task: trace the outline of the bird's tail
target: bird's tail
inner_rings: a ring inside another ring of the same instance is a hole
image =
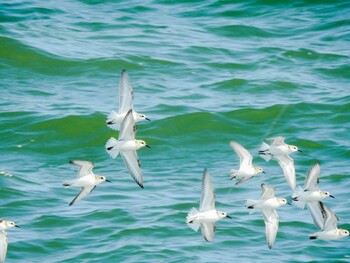
[[[311,239],[317,239],[317,235],[315,234],[310,234],[309,237]]]
[[[298,200],[298,198],[303,192],[303,190],[299,185],[296,190],[292,193],[292,201],[293,205],[299,208],[300,209],[304,209],[306,203]]]
[[[271,153],[269,151],[270,147],[267,143],[263,142],[260,147],[259,149],[259,153],[260,157],[262,157],[267,163],[271,158]]]
[[[107,117],[107,118],[106,122],[108,127],[114,130],[119,130],[120,128],[120,124],[118,120],[117,119],[117,113],[114,111],[112,111],[112,113],[111,111]]]
[[[195,217],[198,213],[197,209],[193,208],[192,208],[188,214],[186,218],[186,222],[190,228],[196,232],[197,232],[200,227],[200,224],[198,223],[194,223],[193,221]]]
[[[247,199],[247,200],[245,204],[245,208],[246,206],[250,214],[255,212],[255,205],[256,205],[258,201],[250,199]]]
[[[119,150],[114,146],[116,146],[118,141],[115,138],[111,137],[106,143],[105,147],[107,152],[111,157],[111,158],[115,159],[118,155],[119,154]]]
[[[72,186],[73,181],[65,181],[63,184],[64,187],[68,187]]]

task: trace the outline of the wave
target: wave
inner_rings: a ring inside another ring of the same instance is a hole
[[[10,67],[37,73],[44,75],[47,77],[54,76],[65,76],[69,75],[70,77],[88,75],[94,72],[96,76],[115,75],[116,69],[121,69],[126,68],[130,70],[135,70],[140,68],[143,63],[153,63],[165,65],[177,64],[175,62],[143,56],[128,55],[121,59],[111,58],[81,59],[72,59],[65,57],[61,57],[29,45],[12,38],[0,36],[0,55],[3,60],[0,65],[5,68]],[[135,64],[134,61],[140,61]]]

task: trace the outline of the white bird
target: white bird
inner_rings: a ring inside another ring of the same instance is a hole
[[[275,189],[271,186],[264,184],[261,184],[262,194],[260,200],[256,200],[248,199],[245,205],[251,214],[257,209],[260,209],[263,215],[265,224],[265,228],[267,243],[269,248],[271,249],[275,241],[278,229],[279,223],[279,217],[276,210],[280,206],[288,203],[285,198],[275,198]]]
[[[243,146],[238,143],[234,141],[230,141],[230,145],[235,152],[236,152],[240,159],[240,165],[239,170],[231,169],[230,174],[231,179],[238,179],[240,180],[236,182],[236,185],[238,185],[260,173],[265,173],[262,168],[257,166],[255,168],[252,164],[253,157],[252,156]]]
[[[114,159],[121,153],[122,158],[131,175],[137,184],[143,189],[143,177],[140,162],[136,151],[142,147],[146,147],[150,148],[145,141],[135,139],[136,130],[136,126],[134,120],[132,110],[129,110],[122,123],[119,135],[118,140],[112,137],[108,140],[105,147],[108,154]]]
[[[73,160],[69,163],[79,166],[78,172],[78,176],[76,179],[69,181],[64,182],[62,186],[69,187],[71,186],[76,187],[81,187],[81,191],[80,192],[72,201],[69,205],[71,206],[92,192],[96,187],[98,185],[103,182],[111,182],[104,176],[100,175],[96,175],[93,173],[93,169],[94,165],[92,162],[79,160]]]
[[[193,207],[188,214],[186,218],[186,222],[190,228],[197,232],[200,227],[204,239],[208,242],[212,241],[214,236],[215,230],[215,222],[225,217],[232,218],[224,212],[215,209],[215,200],[214,187],[211,181],[210,177],[209,172],[205,169],[203,176],[202,186],[202,190],[200,202],[200,206],[199,211]]]
[[[304,208],[306,204],[316,225],[320,229],[322,229],[324,221],[320,205],[320,201],[327,197],[335,198],[328,192],[319,190],[318,184],[319,182],[320,167],[319,163],[315,163],[309,170],[304,184],[304,190],[299,186],[298,190],[294,192],[292,196],[293,204],[302,209]]]
[[[7,252],[8,242],[7,232],[6,231],[10,228],[15,227],[19,227],[13,221],[9,221],[2,219],[0,219],[0,263],[4,263],[5,261],[6,256]]]
[[[275,158],[283,170],[285,178],[291,189],[295,191],[296,187],[295,168],[293,159],[288,155],[297,151],[302,152],[297,147],[293,145],[289,145],[284,142],[285,138],[281,136],[277,136],[279,137],[264,139],[272,141],[270,145],[265,142],[262,143],[259,150],[259,154],[264,160],[268,162],[271,158],[271,157]]]
[[[126,71],[127,70],[123,70],[121,74],[119,85],[119,108],[118,112],[113,111],[108,115],[107,120],[107,126],[115,130],[119,130],[122,123],[126,115],[130,109],[133,109],[134,92],[128,75]],[[142,120],[150,120],[146,115],[138,113],[135,111],[133,111],[133,116],[136,123]]]
[[[342,238],[346,236],[349,236],[349,231],[345,229],[339,228],[337,227],[337,223],[339,220],[333,211],[330,210],[326,205],[321,202],[320,201],[321,210],[322,208],[322,213],[324,216],[324,225],[321,231],[317,232],[313,234],[309,235],[310,239],[332,240],[334,240]]]

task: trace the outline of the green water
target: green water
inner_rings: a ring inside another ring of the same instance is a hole
[[[339,227],[350,229],[349,173],[350,87],[349,17],[350,5],[348,1],[296,1],[277,2],[265,0],[247,1],[82,1],[5,1],[0,2],[0,104],[1,171],[11,173],[11,177],[0,175],[1,196],[0,217],[15,221],[22,228],[9,230],[8,262],[350,262],[349,238],[328,242],[308,239],[308,235],[318,231],[307,211],[284,205],[278,210],[280,221],[278,235],[272,251],[267,247],[263,219],[259,213],[249,214],[244,206],[245,199],[259,199],[261,182],[272,184],[276,189],[276,195],[290,199],[290,191],[278,164],[273,161],[267,163],[256,155],[263,138],[281,135],[286,137],[286,142],[298,146],[304,153],[294,153],[297,183],[302,186],[307,169],[317,160],[321,163],[320,188],[331,192],[336,198],[324,202],[339,216]],[[118,108],[118,82],[122,68],[129,72],[135,94],[135,110],[147,114],[153,121],[139,123],[137,138],[145,140],[153,149],[140,149],[138,153],[143,168],[145,189],[139,188],[128,173],[120,157],[111,160],[103,147],[110,136],[118,137],[118,133],[109,129],[105,123],[107,113]],[[208,168],[215,186],[217,208],[228,213],[234,219],[218,221],[214,242],[206,243],[199,232],[195,234],[184,222],[190,208],[199,206],[203,168]],[[72,159],[89,160],[95,162],[95,172],[107,176],[113,183],[100,185],[88,197],[71,207],[67,206],[79,190],[62,188],[62,182],[76,177],[76,168],[68,162]],[[237,186],[227,177],[230,169],[238,167],[238,158],[228,144],[232,140],[239,142],[253,154],[255,164],[263,167],[267,173]]]

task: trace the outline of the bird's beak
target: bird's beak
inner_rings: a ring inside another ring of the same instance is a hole
[[[265,170],[264,172],[263,170],[262,173],[266,174]]]
[[[151,148],[149,145],[145,145],[145,147],[150,148]]]
[[[286,203],[291,206],[292,206],[292,204],[288,202]]]
[[[298,152],[304,152],[302,150],[298,149]]]
[[[152,121],[150,119],[146,117],[145,120],[150,121]]]
[[[111,183],[111,181],[107,179],[104,181]]]
[[[329,195],[329,197],[334,198],[335,198],[333,195]]]
[[[15,225],[15,227],[20,228],[18,225]]]
[[[232,217],[228,215],[226,215],[227,218],[232,219]]]

